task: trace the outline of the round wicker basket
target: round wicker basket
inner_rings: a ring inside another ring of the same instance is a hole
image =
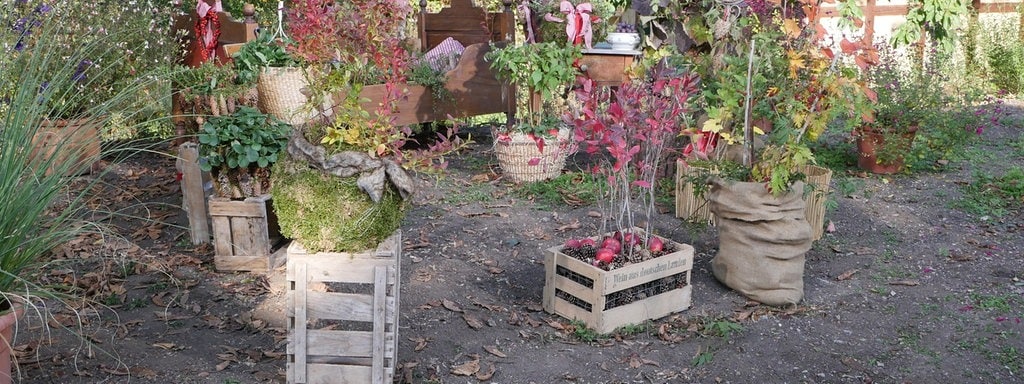
[[[527,135],[522,133],[512,133],[509,140],[495,140],[494,150],[501,168],[506,176],[515,182],[534,182],[553,178],[560,175],[568,156],[572,151],[572,146],[570,140],[570,132],[567,128],[559,131],[556,146],[549,137],[546,141],[543,153],[539,149],[537,143]]]
[[[269,67],[259,74],[257,85],[260,109],[291,125],[299,125],[305,123],[309,120],[309,115],[300,111],[308,98],[300,92],[308,85],[301,68],[279,67]]]

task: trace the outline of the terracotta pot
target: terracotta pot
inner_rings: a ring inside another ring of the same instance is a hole
[[[858,167],[876,174],[892,174],[902,172],[905,166],[904,155],[910,151],[918,126],[910,126],[907,131],[899,133],[900,139],[898,143],[888,143],[899,147],[890,148],[894,157],[888,161],[884,162],[879,161],[877,152],[894,134],[882,132],[865,127],[859,128],[857,139],[859,153],[858,160]]]
[[[11,356],[12,350],[14,329],[18,319],[24,312],[24,308],[20,305],[15,304],[14,309],[7,312],[0,316],[0,346],[0,384],[9,384],[13,382],[12,373],[12,363]]]

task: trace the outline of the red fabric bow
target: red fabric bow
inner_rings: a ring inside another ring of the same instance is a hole
[[[218,0],[212,5],[208,4],[205,0],[199,0],[196,10],[198,17],[195,28],[195,35],[200,47],[199,54],[202,63],[209,60],[215,56],[215,52],[221,31],[221,23],[219,19],[218,12],[223,12],[223,8],[220,0]]]
[[[567,0],[563,0],[560,4],[560,12],[567,16],[564,20],[549,13],[545,15],[545,20],[555,22],[566,22],[567,41],[576,45],[583,43],[587,49],[592,49],[592,23],[599,21],[599,17],[592,15],[593,7],[591,3],[586,2],[575,6]]]

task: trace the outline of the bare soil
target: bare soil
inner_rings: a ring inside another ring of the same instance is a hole
[[[454,159],[449,176],[439,181],[425,179],[403,225],[398,381],[416,383],[593,383],[786,382],[839,383],[1024,382],[1024,213],[1018,210],[1002,217],[977,217],[952,207],[976,170],[998,174],[1013,166],[1024,167],[1022,111],[985,132],[966,161],[953,161],[942,172],[882,177],[842,171],[833,178],[835,209],[827,214],[835,227],[807,253],[804,302],[780,309],[753,303],[714,280],[709,268],[718,243],[715,227],[683,223],[665,206],[652,223],[657,234],[696,247],[691,308],[614,334],[595,337],[573,326],[569,320],[544,312],[541,303],[544,281],[543,250],[572,238],[597,234],[591,204],[544,203],[512,192],[515,188],[500,177],[483,128],[474,133],[477,143],[461,158]],[[190,246],[172,157],[143,156],[112,167],[97,206],[122,214],[109,222],[116,235],[90,235],[60,248],[55,260],[41,271],[37,280],[79,298],[47,303],[45,326],[34,312],[22,319],[14,344],[23,383],[247,383],[284,381],[286,336],[283,268],[267,273],[221,273],[214,271],[210,246]]]

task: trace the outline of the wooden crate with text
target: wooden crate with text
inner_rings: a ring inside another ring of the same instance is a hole
[[[690,308],[692,290],[690,280],[694,254],[694,247],[662,238],[667,247],[670,243],[674,251],[656,258],[606,271],[562,253],[562,246],[550,247],[545,253],[545,284],[543,294],[543,304],[546,311],[569,319],[578,320],[600,333],[608,333],[624,325],[642,323],[647,320],[656,319]]]

